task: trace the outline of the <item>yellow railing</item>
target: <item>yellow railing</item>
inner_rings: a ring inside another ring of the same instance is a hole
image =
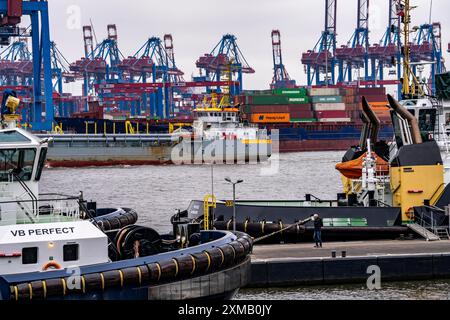
[[[216,197],[213,195],[206,195],[204,198],[204,217],[203,215],[204,230],[210,230],[210,221],[209,217],[210,209],[213,208],[213,209],[216,208]]]

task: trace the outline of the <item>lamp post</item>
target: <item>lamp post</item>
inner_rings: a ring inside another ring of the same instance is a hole
[[[236,184],[242,183],[243,181],[242,179],[238,179],[238,180],[234,182],[229,178],[225,178],[225,181],[231,184],[232,184],[233,188],[233,232],[236,232],[236,207],[235,203],[236,197],[236,191],[235,193],[236,188]]]

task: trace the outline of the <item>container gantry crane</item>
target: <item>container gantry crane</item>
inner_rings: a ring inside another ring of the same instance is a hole
[[[401,20],[397,10],[397,2],[394,0],[388,0],[389,4],[388,5],[389,10],[388,19],[388,24],[385,32],[380,42],[369,47],[369,55],[372,62],[372,73],[379,84],[383,84],[385,79],[385,74],[384,72],[385,68],[396,68],[396,71],[391,71],[390,74],[395,74],[398,78],[402,72],[402,66],[401,62],[402,58],[401,52],[402,48],[401,34],[401,30],[400,26]],[[401,93],[401,84],[397,83],[399,96]]]
[[[220,42],[216,45],[210,53],[202,56],[196,61],[196,65],[200,70],[201,75],[203,70],[205,74],[205,78],[202,80],[209,81],[215,81],[220,82],[225,71],[231,66],[233,82],[237,81],[239,83],[238,87],[232,87],[230,93],[233,96],[240,93],[243,88],[243,74],[252,74],[256,72],[249,64],[245,58],[237,43],[237,38],[233,35],[227,34],[222,37]],[[220,93],[221,91],[220,87],[218,87],[216,92]]]
[[[163,38],[164,43],[164,47],[168,58],[169,66],[169,75],[171,78],[171,82],[180,82],[178,83],[185,82],[185,81],[183,77],[184,73],[179,69],[177,68],[175,60],[175,55],[174,51],[173,38],[171,34],[165,34]]]
[[[85,51],[85,57],[75,62],[70,65],[70,71],[82,76],[84,80],[83,89],[83,97],[85,100],[85,111],[88,111],[88,97],[94,94],[95,90],[94,84],[105,82],[109,82],[120,81],[122,78],[122,73],[119,67],[123,56],[118,47],[117,25],[111,24],[107,26],[108,37],[96,46],[93,45],[92,26],[83,26],[83,36]]]
[[[272,89],[279,88],[296,88],[296,81],[291,79],[283,63],[281,45],[281,36],[279,30],[273,30],[271,34],[273,56],[274,74],[271,85],[270,85]]]
[[[168,44],[171,50],[169,53],[165,47],[166,42],[157,37],[150,37],[128,61],[135,76],[138,75],[138,80],[133,79],[131,82],[137,82],[146,83],[150,82],[173,83],[179,82],[180,78],[183,74],[176,66],[173,51],[173,43]],[[173,92],[167,87],[159,87],[153,92],[145,93],[142,98],[145,108],[151,116],[164,119],[170,117],[173,107]],[[167,41],[167,36],[165,40]]]
[[[432,23],[430,24],[423,24],[413,30],[416,30],[416,35],[410,47],[411,52],[410,53],[411,67],[414,74],[418,77],[418,66],[423,65],[430,65],[430,69],[431,69],[429,81],[431,94],[434,95],[436,91],[435,76],[440,73],[444,72],[441,25],[440,23]],[[420,82],[423,79],[419,79]]]
[[[27,38],[20,38],[20,39],[10,44],[4,51],[0,53],[0,86],[31,86],[33,82],[33,69],[32,54],[29,50],[27,40]]]
[[[336,55],[336,36],[337,8],[337,0],[325,0],[325,28],[319,40],[313,49],[302,54],[302,63],[305,67],[307,75],[307,80],[308,86],[317,85],[328,85],[336,83],[335,71],[337,62]]]
[[[12,37],[17,37],[21,35],[18,25],[21,21],[24,15],[29,16],[31,21],[31,30],[30,35],[32,40],[31,43],[32,48],[31,52],[32,58],[32,98],[30,102],[32,107],[29,113],[29,117],[22,120],[32,124],[33,130],[50,130],[54,119],[51,64],[50,45],[50,31],[49,26],[48,1],[5,0],[0,0],[0,45],[9,45]],[[45,118],[42,117],[42,112],[45,105]],[[5,90],[3,86],[0,90]]]
[[[54,42],[51,42],[51,56],[52,68],[54,100],[55,106],[58,105],[58,115],[61,117],[68,117],[73,113],[77,111],[79,103],[81,102],[79,98],[72,95],[64,92],[63,87],[63,83],[72,83],[79,79],[76,74],[70,71],[70,63],[64,56],[58,48]]]
[[[344,45],[336,49],[336,57],[338,61],[338,82],[353,82],[352,75],[353,69],[364,69],[364,81],[369,81],[372,77],[369,73],[369,4],[369,0],[357,0],[357,26],[352,36],[347,45]]]

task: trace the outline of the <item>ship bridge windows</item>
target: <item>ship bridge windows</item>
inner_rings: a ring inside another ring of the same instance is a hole
[[[427,134],[431,132],[434,132],[436,123],[436,109],[423,109],[419,111],[419,119],[418,119],[420,130],[423,133]]]
[[[36,149],[32,148],[27,149],[4,149],[0,150],[0,182],[7,182],[19,178],[20,180],[27,181],[31,180],[34,165],[36,154]]]
[[[42,148],[40,152],[40,154],[38,162],[37,170],[35,178],[36,181],[39,181],[41,177],[42,172],[44,167],[47,154],[47,148]]]
[[[4,144],[7,143],[31,143],[31,140],[26,137],[19,132],[14,130],[12,131],[5,131],[0,134],[0,143]]]

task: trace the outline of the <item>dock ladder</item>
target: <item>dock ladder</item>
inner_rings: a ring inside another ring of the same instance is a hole
[[[412,224],[408,224],[407,227],[424,238],[428,241],[436,241],[441,240],[440,236],[439,236],[434,233],[430,231],[426,228],[416,223],[410,223]]]

